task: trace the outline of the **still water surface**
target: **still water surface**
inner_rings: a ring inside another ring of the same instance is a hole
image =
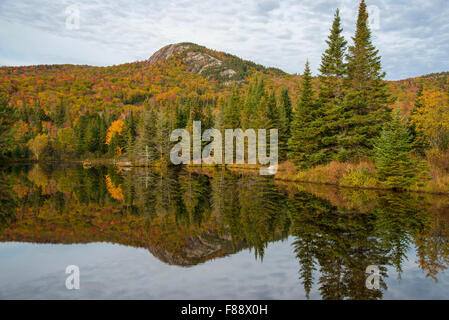
[[[41,165],[25,167],[3,167],[0,179],[0,299],[30,298],[45,299],[352,299],[447,299],[449,295],[449,277],[446,269],[449,264],[449,197],[439,196],[339,189],[330,187],[275,182],[272,178],[238,174],[220,169],[197,172],[177,171],[158,172],[140,169],[124,171],[106,167],[90,168]],[[81,272],[81,290],[67,290],[65,269],[69,265],[78,265]],[[380,290],[366,289],[366,267],[375,264],[381,269]]]

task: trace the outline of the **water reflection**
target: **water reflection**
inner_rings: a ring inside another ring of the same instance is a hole
[[[110,167],[91,168],[35,165],[36,166],[3,168],[0,178],[0,200],[2,207],[0,218],[0,242],[60,243],[65,244],[107,242],[143,248],[166,264],[182,266],[193,266],[209,260],[234,254],[245,248],[252,249],[256,259],[262,261],[268,243],[293,237],[292,248],[298,263],[298,285],[303,286],[307,299],[314,285],[323,299],[381,299],[387,291],[388,270],[394,269],[399,279],[411,249],[416,249],[418,260],[414,261],[426,276],[438,281],[449,264],[449,197],[416,194],[401,194],[370,191],[340,190],[324,186],[277,183],[273,179],[249,174],[236,174],[224,169],[194,169],[186,171],[157,171],[146,169],[136,169],[124,172]],[[366,269],[370,265],[378,265],[381,271],[380,290],[370,290],[365,287]]]

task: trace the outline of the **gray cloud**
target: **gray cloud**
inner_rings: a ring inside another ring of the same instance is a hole
[[[313,70],[317,70],[335,9],[340,8],[346,35],[349,41],[354,31],[358,1],[350,0],[317,0],[313,1],[279,0],[247,1],[243,0],[221,1],[143,0],[91,1],[85,0],[73,1],[65,0],[56,2],[49,0],[1,0],[0,5],[0,65],[17,65],[61,63],[108,65],[146,59],[155,51],[166,44],[187,41],[198,43],[214,49],[229,52],[265,65],[278,67],[292,73],[301,73],[306,59],[310,59]],[[373,38],[383,57],[383,64],[389,79],[405,78],[427,73],[449,70],[449,10],[445,0],[405,1],[368,0],[367,4],[380,15],[373,33]],[[66,7],[76,4],[80,12],[80,30],[70,30],[66,28]]]

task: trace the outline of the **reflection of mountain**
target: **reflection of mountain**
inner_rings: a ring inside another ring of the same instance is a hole
[[[276,184],[270,178],[247,175],[239,177],[221,169],[209,169],[208,175],[182,171],[157,174],[147,170],[119,173],[110,168],[83,169],[79,168],[44,168],[36,166],[30,170],[14,170],[3,178],[2,186],[8,185],[9,193],[2,193],[2,197],[19,200],[5,202],[13,205],[1,221],[0,241],[10,241],[69,244],[74,243],[109,242],[146,249],[163,262],[172,265],[191,266],[235,253],[245,248],[253,250],[256,258],[262,259],[268,243],[290,236],[294,237],[292,250],[298,261],[299,280],[308,295],[314,285],[324,299],[379,299],[384,294],[380,291],[368,291],[365,286],[367,265],[379,265],[382,271],[382,291],[386,290],[387,267],[394,267],[400,275],[409,250],[413,245],[417,249],[420,267],[426,275],[437,280],[440,272],[449,266],[449,224],[446,214],[449,200],[444,197],[421,195],[358,191],[310,185]]]
[[[188,238],[177,248],[172,248],[169,243],[164,243],[164,239],[155,239],[145,236],[145,231],[138,228],[131,230],[122,227],[129,223],[136,223],[136,221],[130,221],[126,220],[118,221],[111,221],[109,225],[97,228],[85,226],[80,226],[80,229],[67,225],[47,224],[43,218],[33,219],[31,216],[30,219],[22,219],[22,223],[14,224],[4,230],[0,235],[0,241],[5,242],[20,242],[62,244],[74,244],[100,242],[107,242],[147,249],[150,252],[161,261],[170,265],[189,266],[231,254],[244,247],[243,243],[238,249],[233,246],[230,240],[213,232],[206,233]],[[33,226],[34,232],[29,232],[30,226]]]
[[[269,235],[247,225],[258,221],[246,221],[247,217],[234,215],[247,199],[227,199],[224,194],[235,195],[237,180],[224,177],[222,173],[215,178],[185,172],[175,176],[171,173],[164,176],[156,175],[148,171],[129,176],[118,174],[112,170],[100,169],[81,170],[73,169],[54,170],[37,166],[27,172],[21,172],[13,183],[21,198],[21,203],[17,210],[20,218],[6,226],[0,236],[0,241],[13,241],[43,243],[60,243],[64,244],[98,242],[108,242],[148,249],[153,254],[165,263],[184,266],[193,265],[234,253],[246,247],[254,248],[259,255],[263,257],[263,250],[267,242],[280,238],[280,233],[273,229]],[[212,190],[224,196],[209,198]],[[247,181],[246,189],[259,180]],[[241,219],[245,219],[242,224],[237,222]],[[230,222],[223,225],[221,220]],[[217,205],[220,200],[224,206]],[[256,219],[258,215],[250,217]]]

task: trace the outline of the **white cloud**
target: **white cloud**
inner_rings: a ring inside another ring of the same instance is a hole
[[[0,36],[0,64],[73,63],[81,64],[108,65],[146,59],[155,51],[166,44],[187,41],[194,42],[215,49],[232,53],[265,65],[278,67],[292,73],[301,73],[305,62],[309,58],[313,68],[317,70],[335,8],[340,7],[348,41],[354,30],[358,0],[321,0],[309,1],[287,0],[250,0],[209,1],[119,0],[114,2],[97,0],[61,1],[57,3],[49,0],[3,0],[0,4],[1,31]],[[447,21],[449,11],[444,0],[412,1],[399,0],[393,3],[382,0],[367,0],[368,5],[375,5],[379,10],[379,30],[374,31],[374,39],[382,54],[384,66],[389,78],[394,79],[408,77],[426,73],[449,70],[449,25]],[[80,30],[70,30],[66,28],[66,8],[76,3],[80,10]]]

